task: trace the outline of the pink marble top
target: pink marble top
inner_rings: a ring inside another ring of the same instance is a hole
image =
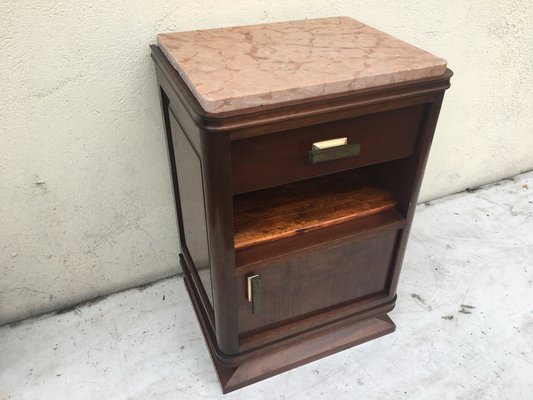
[[[165,33],[157,36],[157,44],[180,74],[204,109],[213,113],[229,111],[373,87],[393,83],[440,76],[446,72],[446,61],[427,52],[348,17],[326,18],[186,32]]]

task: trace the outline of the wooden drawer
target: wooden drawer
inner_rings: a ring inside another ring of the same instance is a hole
[[[287,257],[281,257],[246,267],[244,272],[237,272],[238,285],[239,330],[240,334],[247,334],[262,328],[274,327],[282,323],[291,321],[334,306],[346,304],[363,297],[386,292],[394,254],[394,250],[399,230],[389,230],[361,240],[339,240],[297,252]],[[248,302],[247,278],[257,274],[261,276],[261,311],[253,314],[252,303]]]
[[[360,117],[323,124],[234,141],[231,145],[232,185],[233,193],[236,194],[331,173],[411,156],[415,151],[418,134],[424,114],[425,104],[368,115]],[[313,164],[309,162],[309,154],[313,143],[347,136],[348,143],[361,145],[359,155]]]

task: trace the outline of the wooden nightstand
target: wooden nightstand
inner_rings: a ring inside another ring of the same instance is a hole
[[[349,18],[344,17],[158,35],[158,46],[151,46],[160,90],[174,188],[182,252],[180,259],[188,290],[225,393],[338,351],[394,331],[395,326],[386,314],[394,307],[397,282],[420,186],[443,96],[452,74],[443,60]]]

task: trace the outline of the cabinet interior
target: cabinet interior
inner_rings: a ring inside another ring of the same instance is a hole
[[[342,231],[340,225],[352,224],[354,229],[361,231],[375,228],[377,222],[389,223],[393,220],[403,220],[402,209],[402,200],[398,197],[393,185],[387,185],[380,177],[384,168],[393,163],[381,163],[383,164],[334,173],[328,175],[236,195],[233,197],[235,246],[236,252],[243,251],[259,246],[264,246],[274,242],[278,245],[283,241],[292,240],[318,230]]]

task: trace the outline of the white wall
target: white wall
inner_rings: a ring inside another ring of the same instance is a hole
[[[421,197],[426,200],[503,178],[533,168],[533,83],[533,23],[533,9],[531,0],[505,2],[494,0],[481,2],[424,0],[394,1],[353,1],[295,0],[282,2],[241,0],[201,1],[158,0],[151,2],[117,0],[71,1],[3,0],[0,17],[0,324],[5,323],[111,292],[166,277],[177,272],[177,233],[155,79],[148,48],[158,32],[184,30],[347,14],[446,58],[455,72],[452,89],[446,95]]]

